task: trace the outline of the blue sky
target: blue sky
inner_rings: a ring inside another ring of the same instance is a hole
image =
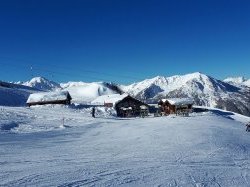
[[[244,76],[250,79],[250,0],[150,0],[118,0],[78,0],[54,0],[18,1],[9,0],[0,2],[0,60],[1,72],[0,79],[9,81],[26,80],[34,76],[43,76],[61,82],[72,80],[80,81],[113,81],[121,83],[129,83],[158,75],[170,76],[177,74],[183,74],[198,71],[222,79],[228,76]]]

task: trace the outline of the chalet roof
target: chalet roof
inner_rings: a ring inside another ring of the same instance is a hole
[[[127,95],[129,94],[121,94],[123,95],[117,94],[112,94],[110,95],[105,95],[97,97],[96,99],[91,102],[91,104],[95,104],[102,105],[105,103],[112,103],[114,107],[119,101],[120,101],[129,96]]]
[[[187,105],[192,104],[194,103],[193,99],[189,98],[169,98],[167,99],[162,99],[161,101],[165,103],[167,101],[172,105],[180,106],[181,105]]]
[[[28,97],[27,103],[32,103],[43,102],[58,101],[62,101],[67,100],[70,95],[68,91],[55,91],[53,92],[42,92],[30,94],[29,99]]]

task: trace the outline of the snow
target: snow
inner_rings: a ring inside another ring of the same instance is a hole
[[[30,95],[27,101],[27,103],[46,102],[53,101],[60,101],[67,100],[69,93],[70,92],[64,91],[55,91],[53,92],[46,92],[34,93]]]
[[[181,105],[187,105],[192,104],[195,102],[190,98],[169,98],[167,99],[162,99],[163,103],[164,102],[168,101],[171,105],[178,105],[176,106]]]
[[[244,82],[244,85],[250,87],[250,79],[248,79],[248,80]]]
[[[189,117],[181,117],[177,116],[137,118],[122,119],[113,117],[112,111],[107,111],[103,108],[97,108],[97,118],[91,118],[91,109],[81,109],[73,107],[68,107],[60,106],[42,106],[29,108],[17,107],[1,107],[0,124],[0,186],[124,186],[240,186],[247,187],[250,183],[250,149],[249,134],[245,130],[245,126],[239,120],[250,121],[248,117],[237,115],[238,120],[234,118],[236,114],[213,109],[209,112],[193,114]]]
[[[80,82],[71,82],[62,84],[61,85],[64,91],[65,90],[69,92],[72,98],[72,102],[77,103],[84,104],[89,103],[98,97],[102,95],[105,95],[116,94],[116,92],[108,88],[101,82],[88,83]]]
[[[247,80],[246,78],[242,77],[231,77],[227,78],[223,81],[234,85],[240,86],[244,85],[242,86],[246,86],[250,87],[250,79]]]
[[[123,95],[117,94],[114,94],[110,95],[105,95],[97,97],[96,99],[91,102],[91,104],[103,105],[105,103],[112,103],[114,107],[119,101],[121,101],[122,100],[128,96],[128,94],[121,94]]]
[[[149,109],[148,108],[147,106],[143,105],[142,106],[141,104],[140,109],[145,110]]]

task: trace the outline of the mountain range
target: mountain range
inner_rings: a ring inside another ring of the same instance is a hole
[[[183,97],[190,97],[194,99],[196,105],[199,105],[218,108],[239,113],[245,115],[250,116],[250,79],[248,80],[242,77],[228,78],[222,81],[201,73],[199,72],[183,75],[177,75],[169,77],[159,76],[129,85],[120,85],[115,83],[97,82],[88,83],[82,82],[74,82],[62,83],[60,84],[42,77],[36,77],[26,82],[17,82],[12,85],[12,90],[21,90],[23,93],[26,87],[27,89],[27,94],[23,94],[25,99],[31,92],[38,91],[65,90],[69,91],[75,103],[88,103],[90,102],[99,96],[117,93],[123,93],[125,92],[136,98],[148,103],[157,103],[158,100],[162,98]],[[15,87],[13,89],[13,85],[22,85],[22,89]],[[0,85],[0,94],[3,94],[3,86]],[[4,105],[4,102],[0,102],[0,105]],[[7,88],[5,86],[5,94]],[[24,101],[19,103],[25,103]]]

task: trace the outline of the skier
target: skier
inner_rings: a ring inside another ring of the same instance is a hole
[[[92,117],[95,118],[95,107],[93,107],[92,110]]]
[[[250,132],[250,121],[247,125],[246,123],[246,131],[249,132]]]

